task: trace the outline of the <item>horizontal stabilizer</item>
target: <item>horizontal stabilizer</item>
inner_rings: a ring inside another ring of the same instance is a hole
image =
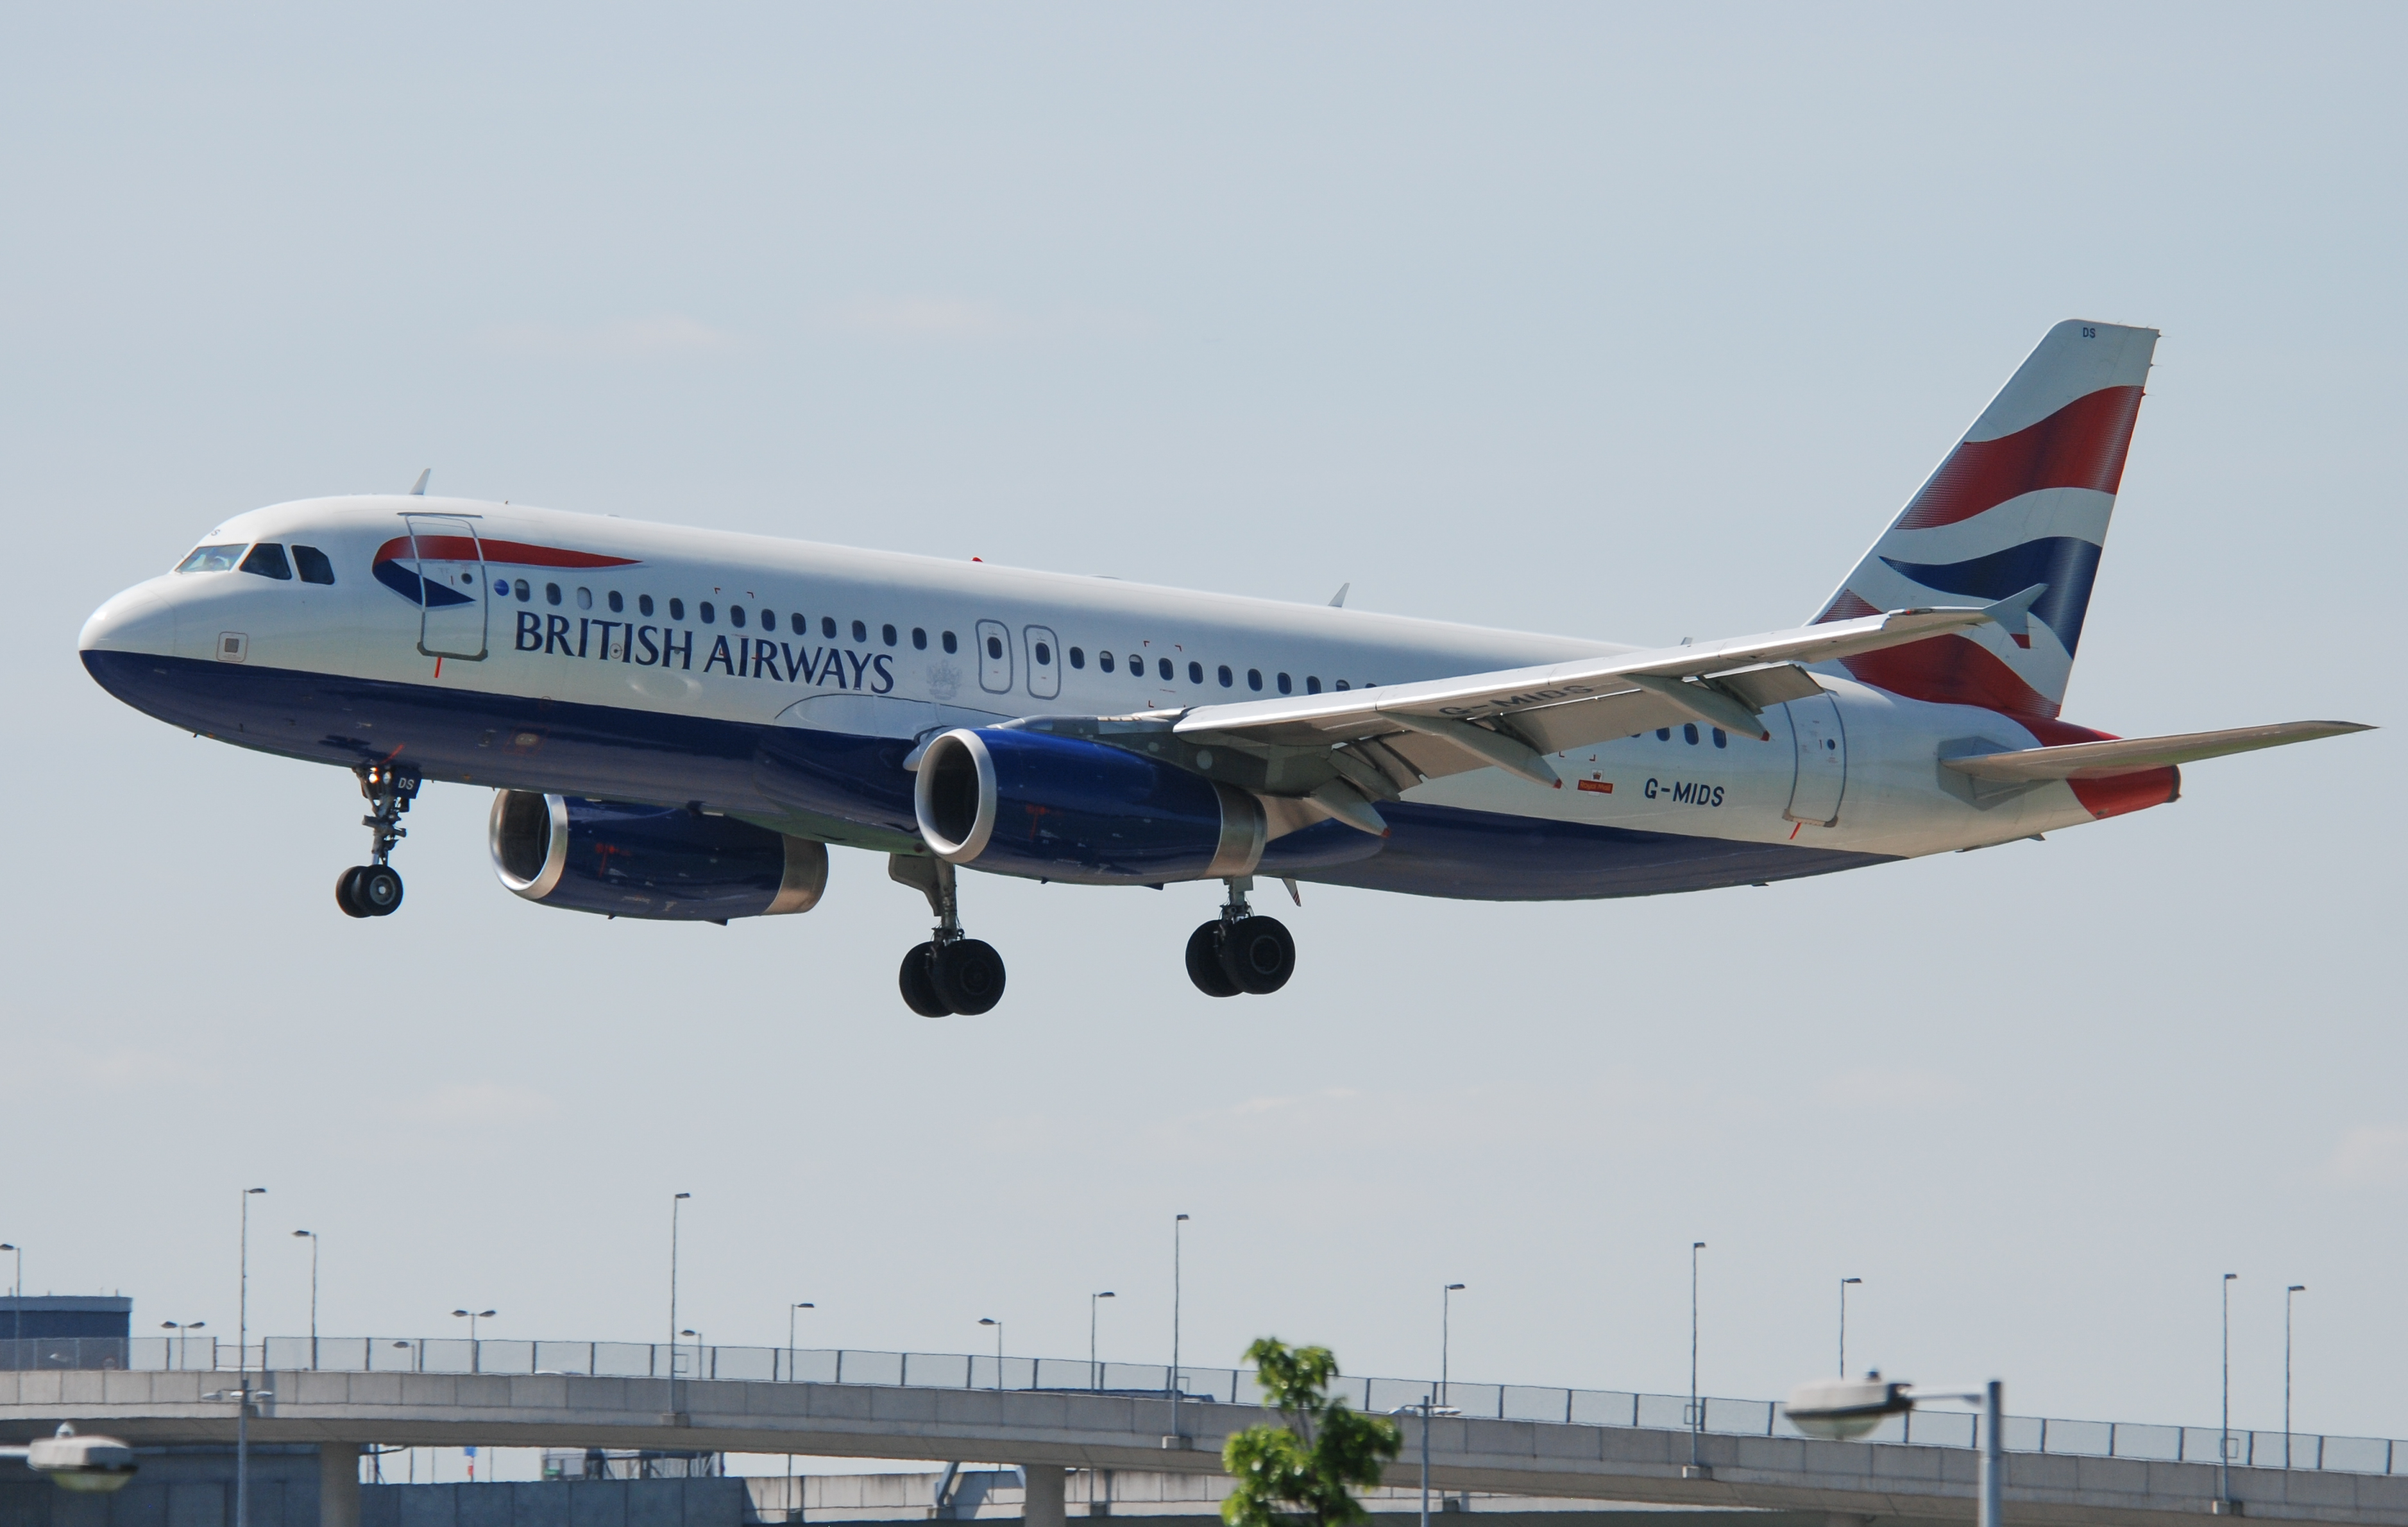
[[[2332,721],[2301,721],[2199,733],[2088,742],[1943,759],[1944,767],[1978,779],[2014,783],[2032,783],[2052,780],[2092,780],[2372,728],[2360,724]]]

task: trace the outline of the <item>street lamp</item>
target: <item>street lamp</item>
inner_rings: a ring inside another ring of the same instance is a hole
[[[1859,1277],[1844,1277],[1840,1280],[1839,1292],[1839,1376],[1845,1378],[1847,1372],[1845,1351],[1847,1290],[1850,1286],[1860,1285],[1863,1280]]]
[[[240,1196],[240,1246],[238,1306],[238,1368],[237,1461],[236,1527],[248,1527],[248,1419],[252,1401],[248,1373],[247,1310],[248,1278],[247,1256],[249,1198],[265,1194],[264,1187],[245,1189]]]
[[[22,1459],[32,1470],[48,1475],[58,1487],[80,1493],[112,1492],[128,1484],[138,1469],[133,1449],[119,1439],[99,1435],[79,1436],[71,1424],[61,1423],[51,1438],[35,1440],[26,1446],[0,1448],[0,1458]]]
[[[1461,1283],[1448,1283],[1442,1288],[1441,1375],[1438,1396],[1440,1404],[1444,1405],[1449,1401],[1449,1350],[1451,1340],[1451,1292],[1464,1290],[1467,1286]]]
[[[188,1369],[188,1334],[190,1331],[206,1328],[206,1321],[177,1322],[169,1320],[162,1322],[162,1328],[177,1332],[179,1347],[177,1367],[179,1371]]]
[[[1166,1439],[1166,1446],[1181,1446],[1180,1405],[1182,1386],[1180,1373],[1180,1343],[1182,1246],[1182,1228],[1190,1217],[1181,1212],[1174,1217],[1174,1309],[1172,1361],[1168,1376],[1171,1405],[1171,1436]]]
[[[1698,1451],[1702,1419],[1702,1409],[1698,1394],[1698,1254],[1707,1245],[1699,1241],[1692,1244],[1692,1336],[1690,1397],[1687,1416],[1690,1431],[1690,1470],[1702,1468]]]
[[[2286,1291],[2284,1410],[2285,1455],[2284,1468],[2287,1471],[2291,1466],[2291,1442],[2292,1423],[2291,1407],[2292,1387],[2292,1317],[2293,1296],[2298,1292],[2306,1290],[2305,1285],[2290,1285]]]
[[[12,1325],[11,1337],[12,1343],[22,1341],[22,1246],[0,1242],[0,1251],[13,1252],[15,1260],[15,1273],[13,1284]],[[22,1360],[12,1361],[12,1366],[22,1366]],[[12,1347],[12,1360],[16,1356]]]
[[[693,1197],[690,1192],[677,1192],[672,1198],[672,1229],[669,1268],[669,1333],[671,1337],[667,1376],[669,1404],[667,1408],[672,1413],[676,1413],[675,1368],[680,1327],[677,1318],[678,1285],[679,1217],[682,1203]]]
[[[704,1347],[703,1340],[699,1333],[693,1329],[685,1329],[678,1334],[694,1339],[696,1347],[694,1376],[698,1377],[704,1376]],[[672,1355],[672,1370],[674,1366],[675,1355],[673,1350]]]
[[[991,1318],[980,1318],[978,1324],[995,1328],[996,1349],[996,1389],[1001,1390],[1003,1386],[1003,1326],[1001,1321]]]
[[[2221,1438],[2219,1449],[2218,1484],[2219,1499],[2228,1512],[2232,1499],[2229,1488],[2229,1462],[2233,1450],[2229,1419],[2229,1287],[2238,1275],[2228,1273],[2222,1275],[2222,1366]]]
[[[1420,1527],[1429,1527],[1429,1477],[1430,1456],[1429,1425],[1430,1418],[1435,1415],[1456,1415],[1461,1413],[1454,1407],[1434,1405],[1430,1396],[1426,1394],[1421,1402],[1393,1408],[1388,1414],[1393,1415],[1412,1413],[1419,1417],[1421,1423],[1420,1487],[1421,1491]]]
[[[295,1238],[308,1238],[311,1243],[311,1268],[309,1333],[310,1340],[310,1366],[314,1371],[319,1365],[319,1330],[318,1312],[319,1276],[319,1238],[315,1232],[305,1230],[297,1230],[291,1233]]]
[[[796,1379],[796,1317],[799,1310],[816,1308],[812,1302],[796,1302],[789,1304],[789,1343],[787,1350],[787,1379],[791,1382]]]
[[[480,1311],[459,1308],[451,1313],[455,1318],[464,1318],[470,1320],[472,1350],[472,1371],[480,1371],[476,1346],[478,1338],[478,1322],[483,1318],[495,1318],[497,1311],[490,1308]]]
[[[1100,1390],[1100,1371],[1097,1357],[1097,1318],[1098,1302],[1103,1299],[1117,1297],[1113,1291],[1091,1292],[1091,1352],[1090,1359],[1091,1379],[1091,1390]]]
[[[1876,1371],[1862,1380],[1835,1379],[1811,1382],[1797,1389],[1784,1410],[1791,1423],[1807,1435],[1828,1440],[1847,1440],[1867,1434],[1892,1415],[1905,1414],[1923,1401],[1953,1401],[1982,1405],[1977,1527],[2001,1527],[2003,1384],[1994,1379],[1978,1389],[1941,1390],[1882,1380]]]

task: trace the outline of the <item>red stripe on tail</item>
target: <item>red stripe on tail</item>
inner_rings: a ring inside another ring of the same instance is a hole
[[[1959,523],[2020,495],[2049,488],[2076,487],[2114,494],[2118,488],[2143,390],[2139,386],[2103,388],[2085,396],[2023,430],[1992,440],[1961,442],[1910,503],[1893,528],[1925,528]]]

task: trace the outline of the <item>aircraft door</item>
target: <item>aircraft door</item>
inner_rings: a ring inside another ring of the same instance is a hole
[[[418,578],[423,618],[419,650],[424,655],[480,660],[486,655],[486,587],[480,544],[471,521],[451,516],[409,515],[404,516],[411,536],[413,567]]]
[[[1012,663],[1009,630],[1003,623],[991,620],[982,620],[976,623],[975,637],[978,648],[980,684],[989,693],[1008,693],[1012,686]]]
[[[1053,699],[1059,695],[1061,659],[1056,638],[1049,628],[1032,626],[1023,628],[1027,668],[1028,692],[1037,699]]]
[[[1844,789],[1846,771],[1846,741],[1836,701],[1828,692],[1786,703],[1796,751],[1796,769],[1792,798],[1784,814],[1789,820],[1828,827],[1837,823]]]

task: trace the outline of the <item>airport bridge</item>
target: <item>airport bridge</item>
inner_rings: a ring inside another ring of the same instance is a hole
[[[359,1527],[359,1449],[370,1446],[652,1449],[1008,1463],[1025,1471],[1026,1520],[1061,1527],[1069,1472],[1215,1475],[1226,1437],[1262,1419],[1250,1372],[1184,1368],[1174,1394],[1164,1368],[958,1356],[596,1344],[322,1340],[277,1341],[253,1348],[251,1442],[320,1448],[320,1527]],[[1811,1514],[1832,1522],[1961,1520],[1972,1514],[1978,1461],[1971,1415],[1919,1412],[1860,1442],[1784,1436],[1777,1405],[1712,1398],[1694,1434],[1684,1397],[1455,1383],[1439,1402],[1464,1412],[1427,1422],[1433,1488],[1550,1501]],[[2221,1431],[2010,1418],[2003,1432],[2005,1517],[2019,1524],[2143,1523],[2234,1512],[2281,1521],[2408,1524],[2408,1445],[2372,1439],[2234,1433],[2228,1497],[2215,1462]],[[232,1443],[236,1430],[233,1354],[198,1343],[162,1355],[156,1339],[122,1344],[124,1367],[0,1371],[0,1440],[25,1440],[65,1421],[144,1447]],[[1377,1411],[1419,1402],[1434,1387],[1423,1381],[1343,1380],[1354,1404]],[[1405,1452],[1387,1473],[1391,1487],[1418,1481],[1423,1422],[1404,1415]]]

